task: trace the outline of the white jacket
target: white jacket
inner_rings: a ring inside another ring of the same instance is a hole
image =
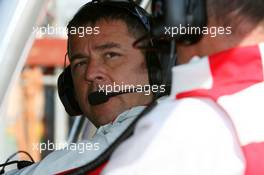
[[[259,45],[242,48],[235,48],[207,57],[199,59],[195,58],[188,64],[177,66],[173,68],[173,81],[170,99],[165,100],[139,121],[135,129],[134,135],[120,145],[115,151],[111,157],[109,162],[104,169],[102,174],[107,175],[225,175],[239,175],[246,174],[263,175],[264,159],[264,115],[264,43]]]

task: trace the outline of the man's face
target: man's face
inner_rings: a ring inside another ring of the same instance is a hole
[[[107,21],[101,20],[94,25],[99,28],[100,33],[97,35],[86,35],[83,37],[78,37],[78,35],[70,36],[69,41],[69,54],[71,65],[72,75],[76,98],[82,111],[86,114],[92,123],[98,126],[106,124],[114,120],[122,112],[134,106],[143,105],[150,103],[152,99],[152,95],[144,95],[144,93],[131,93],[119,95],[111,98],[105,103],[93,106],[88,103],[88,95],[93,92],[99,90],[99,86],[108,85],[114,85],[114,83],[118,85],[145,85],[149,84],[147,69],[143,53],[140,50],[133,48],[132,44],[136,39],[128,31],[126,24],[120,20]]]

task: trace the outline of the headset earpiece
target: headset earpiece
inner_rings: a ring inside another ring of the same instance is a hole
[[[207,23],[206,0],[172,0],[168,1],[164,0],[152,0],[152,10],[154,18],[155,26],[152,27],[152,34],[155,38],[159,38],[163,37],[169,39],[173,39],[179,42],[188,44],[192,44],[198,41],[202,36],[202,32],[197,32],[197,30],[201,31],[205,27]],[[184,28],[184,33],[183,31],[179,31]]]
[[[67,66],[64,70],[60,75],[57,82],[58,90],[59,97],[66,111],[70,116],[74,116],[81,115],[82,113],[77,101],[76,101],[74,93],[75,93],[73,83],[70,66]]]

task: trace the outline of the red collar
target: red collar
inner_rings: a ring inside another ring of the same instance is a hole
[[[235,48],[219,53],[218,53],[203,59],[208,59],[209,69],[213,83],[209,89],[195,89],[178,93],[175,97],[178,99],[186,97],[208,97],[212,98],[216,100],[221,96],[225,95],[229,95],[240,91],[252,85],[263,81],[264,79],[263,62],[264,58],[264,43],[259,45],[240,48]],[[192,78],[197,78],[196,76]]]

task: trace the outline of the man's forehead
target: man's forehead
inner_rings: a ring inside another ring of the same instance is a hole
[[[82,40],[91,39],[96,41],[99,39],[105,39],[110,38],[117,39],[117,40],[127,36],[132,37],[134,38],[132,34],[129,33],[126,23],[121,20],[100,20],[92,26],[87,25],[83,26],[80,26],[84,28],[91,27],[95,30],[95,29],[99,32],[87,34],[83,35],[85,36],[80,37],[80,34],[71,34],[69,35],[69,39],[72,43],[72,40]]]
[[[85,37],[93,38],[106,37],[118,35],[122,35],[127,36],[127,35],[131,35],[133,34],[129,34],[128,28],[125,22],[121,20],[109,20],[103,19],[101,20],[100,20],[94,24],[88,24],[80,26],[78,27],[80,28],[84,28],[84,30],[87,30],[87,28],[93,28],[95,31],[95,29],[99,32],[87,34],[86,33]],[[75,36],[81,36],[77,34],[72,34],[69,36],[73,36],[75,39]]]
[[[112,41],[116,43],[121,42],[125,39],[127,38],[131,38],[134,39],[133,35],[128,33],[128,30],[126,25],[123,21],[119,20],[107,21],[103,20],[98,22],[93,26],[98,28],[96,29],[99,31],[98,34],[92,34],[83,36],[85,37],[81,37],[78,35],[72,35],[72,33],[69,37],[69,42],[74,43],[81,41],[81,42],[84,41],[84,42],[89,40],[94,42],[96,45],[100,45],[102,44],[97,44],[97,42],[99,43],[104,42],[108,42]]]
[[[125,42],[128,40],[123,40],[119,38],[110,37],[112,38],[104,37],[100,38],[102,39],[97,38],[91,39],[70,39],[69,44],[69,49],[79,50],[80,49],[89,48],[93,50],[98,51],[114,48],[123,49],[121,48],[127,47],[130,42]],[[133,45],[131,44],[130,44],[131,46]]]

